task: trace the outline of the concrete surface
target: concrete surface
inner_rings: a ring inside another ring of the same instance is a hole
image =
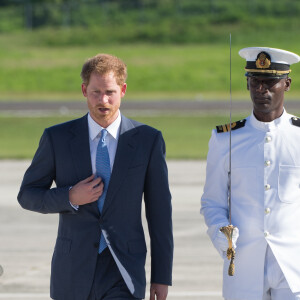
[[[43,215],[23,210],[18,204],[16,198],[23,175],[30,161],[7,161],[0,161],[0,263],[5,271],[0,278],[0,299],[11,300],[29,299],[36,300],[50,300],[49,293],[50,264],[56,236],[58,215]],[[173,218],[175,249],[173,279],[173,285],[169,290],[168,300],[188,299],[195,300],[221,300],[222,268],[222,261],[206,235],[206,228],[202,217],[199,213],[201,195],[205,177],[205,161],[168,161],[170,186],[173,197]],[[149,281],[149,258],[146,265],[147,278]],[[147,299],[149,299],[149,284],[147,285]]]

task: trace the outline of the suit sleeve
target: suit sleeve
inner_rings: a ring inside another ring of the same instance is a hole
[[[50,136],[46,128],[40,140],[39,146],[35,154],[31,164],[27,170],[24,176],[18,196],[18,201],[23,208],[29,210],[42,213],[74,213],[76,212],[71,206],[69,202],[69,187],[51,188],[53,181],[55,181],[55,157]]]
[[[151,247],[151,283],[171,285],[172,283],[173,244],[172,221],[171,195],[169,190],[168,173],[165,157],[165,144],[162,136],[160,132],[158,132],[154,143],[147,171],[145,185],[144,193],[146,216],[149,230]]]

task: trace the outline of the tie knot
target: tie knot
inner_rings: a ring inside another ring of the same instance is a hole
[[[106,138],[107,134],[108,133],[106,129],[102,129],[101,132],[101,137],[100,138],[102,142],[104,142]]]

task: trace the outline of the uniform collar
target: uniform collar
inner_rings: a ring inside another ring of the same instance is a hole
[[[285,122],[288,121],[289,117],[284,108],[283,114],[278,118],[270,122],[262,122],[257,120],[253,113],[250,115],[250,124],[257,129],[264,131],[270,131],[275,130],[281,125]]]
[[[102,129],[104,129],[104,128],[94,121],[92,117],[91,118],[90,113],[88,113],[88,118],[89,136],[91,140],[93,140],[99,135]],[[106,128],[105,128],[112,137],[117,140],[119,135],[119,131],[121,122],[121,114],[119,110],[119,114],[116,120]]]

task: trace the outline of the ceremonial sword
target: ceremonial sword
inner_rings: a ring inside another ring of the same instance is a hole
[[[228,241],[227,257],[230,261],[229,270],[228,268],[228,273],[229,277],[234,275],[235,267],[234,265],[235,251],[233,247],[232,240],[233,232],[235,227],[232,225],[231,220],[231,147],[232,149],[231,142],[232,118],[232,94],[231,65],[232,67],[231,58],[231,33],[230,36],[230,115],[229,136],[229,162],[228,183],[228,211],[229,225],[220,228],[220,230],[226,237]]]

